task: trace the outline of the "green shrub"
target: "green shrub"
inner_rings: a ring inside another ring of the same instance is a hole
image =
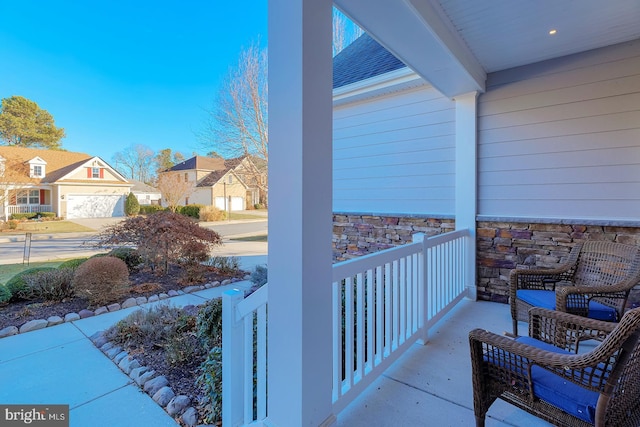
[[[86,257],[83,257],[81,258],[77,258],[68,260],[64,262],[58,266],[58,269],[70,269],[74,270],[87,260],[90,258]]]
[[[217,221],[221,221],[227,219],[227,212],[221,210],[214,206],[203,206],[199,212],[199,220],[209,222]]]
[[[132,216],[137,215],[140,211],[140,205],[138,200],[136,196],[131,192],[130,192],[125,201],[124,211],[127,216]]]
[[[250,280],[257,286],[255,287],[260,287],[267,283],[268,275],[268,271],[267,267],[258,265],[255,269],[250,276]]]
[[[8,302],[11,298],[11,293],[7,287],[3,285],[0,285],[0,304],[4,304]]]
[[[196,384],[205,392],[201,402],[202,414],[206,424],[216,425],[221,421],[222,405],[222,347],[214,347],[208,354],[207,358],[200,367],[201,373],[197,379]]]
[[[53,212],[33,212],[29,213],[15,213],[11,215],[11,219],[18,220],[24,220],[42,218],[55,218],[56,214]]]
[[[107,255],[118,258],[125,262],[130,273],[144,261],[136,249],[128,247],[121,247],[119,248],[115,248],[110,251]]]
[[[36,267],[34,268],[28,269],[15,275],[7,282],[5,286],[11,293],[13,300],[28,300],[33,298],[32,290],[28,287],[24,277],[43,271],[54,270],[56,269],[52,267]]]
[[[265,205],[262,203],[258,203],[254,204],[254,209],[265,209]]]
[[[164,211],[166,209],[165,208],[159,205],[140,205],[140,209],[138,213],[147,215],[155,213],[160,211]]]
[[[39,298],[49,301],[61,301],[74,295],[74,290],[72,284],[74,273],[73,269],[66,268],[64,269],[55,269],[37,272],[24,277],[26,285],[34,299]]]
[[[222,345],[222,300],[218,298],[209,301],[199,309],[196,319],[196,333],[204,348],[208,350],[214,347]]]
[[[239,272],[239,258],[234,256],[229,257],[221,256],[215,256],[208,261],[206,264],[217,269],[223,274],[235,274]]]
[[[189,205],[180,207],[180,211],[178,213],[182,214],[183,215],[197,219],[199,219],[199,214],[200,210],[203,206],[204,205],[196,204],[191,204],[193,205]]]
[[[73,280],[73,284],[77,295],[88,299],[92,305],[100,306],[115,302],[127,295],[130,289],[129,279],[129,272],[126,263],[118,258],[109,256],[102,257],[92,257],[77,268]]]

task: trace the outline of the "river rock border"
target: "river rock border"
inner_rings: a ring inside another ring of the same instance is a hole
[[[170,290],[166,293],[162,293],[146,297],[142,296],[137,298],[131,297],[121,303],[116,303],[105,306],[99,307],[94,310],[84,309],[77,312],[67,313],[64,317],[56,316],[52,316],[47,319],[36,319],[28,321],[19,327],[13,326],[9,326],[0,330],[0,339],[6,337],[46,328],[67,322],[71,322],[82,319],[112,312],[149,303],[167,299],[173,297],[229,284],[237,281],[248,280],[251,276],[246,276],[240,280],[240,278],[226,279],[221,282],[217,281],[212,282],[202,285],[189,286],[179,290]]]
[[[131,356],[119,346],[112,343],[105,336],[105,331],[100,331],[90,337],[91,342],[117,365],[117,367],[130,377],[133,382],[142,390],[147,394],[174,419],[180,418],[184,425],[189,427],[193,427],[198,425],[199,414],[196,408],[191,405],[195,399],[186,395],[176,395],[165,376],[158,375],[155,370],[140,365],[139,361]]]

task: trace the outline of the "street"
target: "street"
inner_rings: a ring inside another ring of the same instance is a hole
[[[29,261],[44,261],[86,256],[106,251],[92,247],[93,233],[77,233],[71,237],[67,237],[63,234],[51,235],[33,235]],[[214,230],[220,234],[225,242],[224,246],[214,249],[214,255],[240,255],[247,250],[251,251],[246,255],[254,255],[260,253],[266,253],[266,243],[262,242],[246,245],[241,242],[229,241],[229,237],[240,237],[256,235],[266,235],[268,229],[266,220],[259,221],[239,221],[227,223],[210,223],[205,226]],[[25,248],[24,235],[12,235],[0,240],[0,264],[22,263]]]

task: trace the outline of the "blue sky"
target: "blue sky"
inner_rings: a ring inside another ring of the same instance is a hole
[[[194,151],[206,153],[194,133],[202,129],[206,114],[203,110],[212,107],[220,83],[230,67],[235,65],[240,51],[258,39],[266,47],[267,33],[267,0],[190,0],[184,1],[114,0],[98,2],[77,0],[21,0],[17,1],[0,1],[0,98],[20,95],[32,100],[53,115],[57,126],[65,128],[67,137],[62,140],[63,148],[99,156],[110,162],[113,154],[133,144],[144,144],[155,150],[170,148],[189,156]]]

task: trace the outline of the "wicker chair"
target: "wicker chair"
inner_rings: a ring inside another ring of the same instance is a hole
[[[600,321],[557,311],[534,308],[530,310],[529,337],[511,338],[476,329],[469,334],[471,355],[474,408],[477,427],[484,427],[486,414],[493,402],[499,398],[557,426],[591,426],[640,427],[640,308],[629,310],[618,324]],[[592,351],[578,353],[578,346],[587,338],[602,340]]]
[[[621,318],[631,289],[640,281],[640,247],[605,241],[586,241],[577,244],[573,247],[566,262],[557,268],[549,269],[515,269],[510,272],[510,302],[513,325],[513,334],[518,336],[518,321],[527,321],[528,317],[527,313],[530,308],[536,306],[575,314],[600,320],[617,321]]]

